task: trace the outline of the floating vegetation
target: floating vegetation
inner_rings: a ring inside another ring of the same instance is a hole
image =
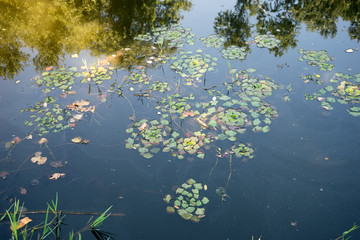
[[[140,72],[132,71],[129,76],[125,77],[125,79],[124,79],[126,83],[141,84],[141,83],[144,84],[148,85],[151,83],[149,82],[150,78],[147,75],[144,69],[141,69]]]
[[[77,70],[75,69],[68,70],[65,68],[61,68],[57,70],[53,70],[53,68],[49,68],[49,71],[46,71],[42,72],[42,78],[38,77],[35,79],[35,83],[39,86],[40,86],[44,85],[45,87],[42,91],[43,93],[47,93],[51,92],[51,89],[55,87],[64,90],[69,90],[71,87],[75,82],[74,71],[71,70]]]
[[[307,64],[314,67],[318,67],[319,70],[324,71],[329,71],[333,69],[335,65],[327,63],[336,59],[333,57],[329,58],[327,51],[323,50],[318,51],[312,50],[307,51],[301,48],[298,50],[299,54],[303,54],[303,56],[298,58],[299,61],[307,61]]]
[[[203,133],[199,131],[195,132],[194,131],[194,136],[187,137],[183,138],[182,137],[180,138],[176,141],[177,145],[177,150],[179,151],[173,151],[171,155],[176,156],[180,159],[182,159],[184,154],[186,153],[193,154],[197,154],[197,157],[202,159],[205,155],[203,149],[200,148],[204,146],[204,144],[209,144],[211,141],[209,137]]]
[[[233,145],[231,148],[232,152],[234,153],[236,157],[241,158],[245,157],[249,159],[252,159],[253,157],[254,149],[249,144],[239,143],[240,144]]]
[[[184,119],[190,115],[195,116],[193,115],[197,115],[200,113],[197,111],[193,111],[192,114],[189,112],[192,107],[191,108],[190,102],[194,100],[195,100],[194,94],[190,94],[187,96],[182,96],[178,93],[173,95],[166,98],[163,98],[159,101],[157,106],[155,106],[155,109],[161,110],[163,112],[167,112],[170,114],[178,114],[180,119]]]
[[[206,197],[202,197],[202,191],[207,189],[207,186],[201,183],[197,183],[195,180],[190,178],[184,183],[176,189],[176,197],[172,198],[169,194],[164,197],[164,201],[171,205],[166,208],[167,213],[174,213],[176,208],[176,212],[185,220],[190,220],[196,223],[200,221],[201,218],[205,217],[205,206],[210,200]]]
[[[218,35],[214,34],[215,35],[211,35],[205,38],[206,37],[201,37],[200,39],[204,44],[207,47],[211,47],[218,48],[222,47],[226,39]]]
[[[148,41],[148,42],[152,41],[156,44],[161,48],[166,47],[174,47],[178,48],[183,47],[183,44],[184,40],[187,44],[192,45],[194,45],[194,34],[190,32],[192,30],[189,28],[184,28],[178,24],[175,24],[170,27],[162,27],[154,28],[152,33],[141,34],[134,38],[134,39],[144,41]]]
[[[168,120],[165,119],[166,115],[164,114],[160,122],[156,120],[148,121],[147,119],[143,119],[134,123],[133,126],[128,128],[126,132],[132,135],[126,141],[126,148],[131,149],[137,149],[142,156],[146,158],[150,158],[153,157],[153,154],[159,152],[161,144],[163,144],[165,137],[168,137],[171,131]]]
[[[249,76],[249,72],[256,72],[253,68],[246,71],[240,71],[234,74],[230,83],[225,83],[226,88],[235,92],[237,96],[233,98],[218,91],[210,90],[209,92],[213,97],[211,101],[197,103],[196,107],[203,109],[203,113],[197,117],[208,126],[215,130],[219,129],[223,132],[219,134],[214,138],[222,140],[227,139],[231,141],[236,141],[237,139],[236,135],[239,134],[245,133],[247,127],[252,127],[253,132],[262,132],[266,133],[270,130],[269,125],[274,118],[278,117],[278,111],[268,103],[264,102],[262,98],[272,95],[272,91],[277,89],[278,85],[274,83],[274,81],[269,78],[261,79]]]
[[[226,191],[224,187],[219,187],[216,189],[216,193],[220,198],[221,196],[221,201],[224,202],[226,201],[226,198],[230,198],[228,194],[227,195]]]
[[[29,112],[33,114],[30,117],[34,120],[32,121],[27,120],[23,123],[27,126],[31,126],[36,125],[36,129],[38,132],[38,136],[42,136],[50,132],[56,133],[69,127],[66,119],[70,117],[71,113],[65,109],[61,108],[59,104],[55,103],[56,101],[54,97],[48,96],[43,101],[36,103],[34,107],[30,107],[26,109],[21,110],[21,112]]]
[[[238,59],[240,60],[244,60],[246,56],[246,48],[244,47],[240,47],[233,45],[232,45],[227,48],[222,50],[223,56],[225,59],[234,60]]]
[[[270,129],[269,125],[278,115],[276,109],[261,99],[271,95],[273,91],[279,86],[271,79],[267,77],[260,79],[250,75],[257,71],[253,68],[242,71],[231,70],[231,82],[225,83],[226,89],[235,93],[235,97],[231,97],[216,90],[208,90],[211,100],[206,102],[194,102],[195,98],[193,94],[186,96],[182,96],[178,93],[161,99],[155,109],[159,110],[160,120],[154,120],[150,121],[143,119],[134,123],[131,127],[127,129],[127,133],[132,135],[126,141],[126,147],[130,149],[137,149],[143,157],[150,158],[155,153],[161,150],[164,152],[170,152],[172,156],[183,159],[186,154],[195,155],[199,158],[204,158],[204,149],[210,148],[210,143],[216,140],[222,140],[237,141],[237,135],[245,133],[247,128],[251,128],[253,132],[260,132],[267,133]],[[182,130],[177,120],[182,121],[190,117],[199,124],[200,131],[191,132]],[[239,149],[246,146],[238,145],[232,148],[232,153],[236,152],[236,156],[240,156],[245,151],[249,151],[248,157],[252,156],[253,149],[247,145],[245,149]],[[177,126],[181,129],[179,132],[173,128]],[[181,131],[185,132],[185,136],[180,136]]]
[[[85,77],[79,82],[84,83],[93,81],[97,84],[101,84],[103,81],[107,80],[111,80],[112,77],[111,76],[113,73],[112,69],[114,68],[112,67],[107,67],[100,65],[90,66],[92,67],[87,68],[85,60],[84,62],[86,70],[80,74],[81,73],[77,73],[76,76],[80,77],[81,76]]]
[[[167,91],[170,91],[170,88],[168,82],[164,82],[156,81],[148,87],[148,91],[151,92],[157,91],[163,93]]]
[[[319,85],[320,85],[324,82],[321,80],[320,79],[320,75],[318,74],[311,74],[307,75],[303,75],[300,77],[303,81],[304,79],[304,83],[314,82]]]
[[[322,108],[326,110],[333,110],[333,105],[337,102],[341,104],[360,104],[360,74],[351,75],[340,73],[335,73],[333,77],[330,79],[330,83],[324,87],[319,89],[316,93],[311,94],[306,94],[305,96],[307,100],[318,100],[321,104]],[[359,107],[353,106],[348,109],[349,114],[356,117],[360,116]]]
[[[197,154],[197,158],[204,158],[204,150],[202,148],[205,144],[210,143],[209,137],[200,132],[194,132],[193,135],[185,138],[181,137],[179,133],[171,128],[167,119],[170,116],[167,114],[163,114],[160,122],[156,120],[149,121],[145,119],[136,122],[125,131],[132,136],[126,139],[126,148],[131,149],[137,149],[142,156],[146,158],[151,158],[153,155],[161,150],[164,152],[171,152],[172,155],[178,157],[179,159],[183,159],[185,154]]]
[[[215,69],[212,67],[216,66],[216,61],[219,59],[208,54],[203,54],[205,55],[199,54],[203,51],[201,49],[197,49],[195,55],[192,51],[180,52],[180,57],[174,62],[169,66],[174,70],[183,78],[185,78],[187,81],[186,85],[191,85],[195,81],[200,81],[200,78],[208,71],[212,71]]]
[[[254,40],[257,46],[257,47],[261,48],[265,48],[272,49],[276,47],[279,47],[280,41],[281,40],[276,39],[275,35],[267,34],[265,35],[259,35],[255,36],[255,40]]]

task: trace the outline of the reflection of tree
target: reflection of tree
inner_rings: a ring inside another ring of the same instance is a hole
[[[0,44],[0,76],[10,78],[21,70],[27,55],[20,50],[23,46],[33,49],[36,55],[32,60],[37,70],[41,70],[50,65],[58,65],[66,53],[78,52],[85,49],[89,49],[92,55],[110,55],[125,47],[131,47],[134,42],[133,37],[139,34],[144,33],[157,26],[167,26],[180,20],[179,11],[184,10],[189,10],[193,4],[186,0],[172,0],[168,1],[150,0],[126,0],[122,1],[110,0],[38,0],[34,1],[20,0],[16,1],[0,0],[0,28],[5,29],[13,34],[5,36],[1,32]]]
[[[291,10],[294,14],[296,19],[305,23],[310,30],[315,31],[319,31],[322,36],[329,37],[334,37],[337,32],[337,28],[336,23],[340,17],[341,18],[350,22],[351,26],[348,30],[351,38],[354,39],[360,40],[360,31],[359,27],[360,15],[360,0],[338,0],[322,1],[318,0],[314,1],[307,0],[303,0],[293,5]]]
[[[340,17],[351,23],[348,31],[350,38],[360,40],[360,4],[359,0],[332,0],[328,1],[316,0],[303,0],[297,1],[291,0],[287,1],[247,0],[245,1],[238,1],[235,6],[233,11],[229,11],[220,12],[215,21],[215,32],[221,35],[227,39],[227,45],[235,44],[233,45],[244,46],[250,35],[250,30],[249,17],[256,17],[256,32],[259,34],[273,34],[281,41],[280,46],[269,51],[274,53],[275,56],[281,56],[289,47],[296,48],[296,35],[301,23],[305,23],[308,30],[317,31],[324,37],[335,37],[337,33],[337,27],[336,22]]]
[[[249,23],[249,14],[246,10],[245,6],[249,3],[245,1],[238,1],[236,5],[234,11],[225,11],[219,13],[215,20],[215,32],[226,38],[225,46],[236,45],[240,47],[247,46],[246,41],[251,35]]]

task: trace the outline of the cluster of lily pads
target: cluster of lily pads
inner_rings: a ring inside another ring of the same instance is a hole
[[[161,150],[164,152],[170,152],[176,158],[183,159],[185,154],[191,154],[189,155],[197,154],[197,158],[204,158],[204,151],[202,148],[206,144],[210,143],[209,137],[200,132],[194,132],[190,137],[180,137],[180,135],[177,131],[172,129],[168,120],[165,120],[170,116],[167,114],[163,114],[160,122],[156,120],[148,121],[146,118],[136,122],[125,131],[129,134],[131,134],[131,137],[127,138],[125,147],[129,149],[137,149],[144,158],[151,158],[153,155]]]
[[[298,54],[303,54],[303,56],[298,58],[299,61],[306,61],[308,65],[315,67],[318,67],[319,70],[324,71],[329,71],[333,69],[334,65],[327,62],[335,60],[334,57],[329,57],[327,51],[323,50],[318,51],[312,50],[307,51],[301,48],[299,48],[298,52],[300,53]]]
[[[141,84],[149,85],[150,84],[149,80],[150,80],[149,76],[147,75],[144,69],[141,69],[139,72],[135,71],[130,72],[130,73],[125,79],[125,81],[126,83]]]
[[[112,78],[113,71],[113,67],[107,67],[100,65],[94,65],[96,66],[91,66],[88,70],[87,67],[85,72],[84,70],[81,74],[77,73],[76,76],[81,77],[79,76],[85,77],[79,82],[84,83],[90,82],[92,81],[96,83],[96,84],[100,84],[104,81],[113,79]]]
[[[169,47],[174,47],[178,48],[183,47],[183,42],[186,41],[186,43],[190,45],[194,45],[194,34],[190,32],[191,28],[184,28],[178,24],[175,24],[169,27],[161,27],[155,28],[154,27],[153,32],[149,32],[145,34],[141,34],[134,38],[134,39],[144,41],[152,41],[157,44],[158,44],[159,47],[164,47],[165,45]]]
[[[192,107],[191,108],[190,101],[196,100],[194,94],[190,94],[187,96],[181,96],[181,95],[177,93],[165,98],[165,97],[160,99],[157,106],[155,106],[155,109],[160,110],[163,112],[167,112],[170,114],[176,113],[178,114],[180,119],[183,119],[187,117],[186,113],[190,111]],[[199,112],[192,112],[194,116],[195,115],[199,114]]]
[[[61,108],[59,104],[55,103],[56,99],[48,95],[43,101],[36,103],[34,107],[30,107],[26,109],[22,109],[21,112],[29,112],[33,114],[30,117],[34,120],[32,121],[27,120],[23,123],[27,126],[32,126],[36,125],[36,129],[39,136],[42,136],[50,132],[50,131],[56,133],[68,128],[67,120],[71,115],[71,113],[65,109]]]
[[[222,47],[226,39],[218,35],[214,34],[215,35],[211,35],[205,38],[206,37],[201,37],[200,39],[206,47],[211,47],[218,48]]]
[[[257,97],[253,97],[249,99],[233,99],[226,95],[221,94],[219,95],[214,95],[213,100],[206,102],[199,103],[204,112],[199,117],[208,127],[215,131],[220,130],[221,132],[216,135],[215,139],[223,140],[227,139],[230,141],[236,141],[237,139],[236,135],[245,133],[247,127],[252,127],[253,132],[268,132],[270,129],[269,125],[273,119],[277,117],[277,112],[269,103],[264,103]],[[251,106],[251,101],[255,101],[257,107]]]
[[[155,120],[149,121],[147,119],[143,119],[139,121],[134,122],[132,126],[126,129],[126,132],[132,136],[126,139],[126,143],[125,147],[129,149],[137,149],[142,156],[146,158],[151,158],[156,153],[160,151],[164,140],[169,137],[171,130],[169,126],[169,121],[165,119],[168,117],[165,113],[160,121]]]
[[[197,49],[195,55],[192,51],[180,52],[180,56],[169,66],[174,70],[183,78],[187,80],[186,85],[192,85],[193,81],[197,81],[208,71],[213,71],[214,69],[213,67],[217,65],[216,62],[219,59],[208,54],[203,54],[205,55],[199,54],[203,51],[201,49]]]
[[[204,149],[208,149],[212,140],[224,140],[235,141],[238,139],[237,135],[245,133],[247,128],[251,128],[253,132],[269,132],[271,122],[279,115],[275,108],[262,99],[273,94],[271,93],[279,87],[272,79],[265,77],[261,79],[251,76],[257,70],[253,69],[247,70],[238,71],[231,70],[231,81],[224,83],[227,90],[235,93],[231,95],[227,95],[217,90],[208,90],[210,101],[195,102],[195,97],[193,93],[186,96],[182,96],[178,93],[161,99],[155,107],[161,115],[160,122],[156,120],[150,121],[150,125],[144,125],[147,121],[146,119],[136,122],[126,131],[133,135],[125,141],[127,148],[131,148],[138,149],[141,155],[147,158],[152,157],[154,153],[162,149],[163,152],[168,152],[182,160],[186,154],[195,155],[199,158],[204,158]],[[181,136],[179,131],[174,130],[179,124],[176,125],[176,120],[183,121],[191,116],[199,125],[199,130],[192,133],[186,132],[185,136]]]
[[[195,180],[190,178],[184,183],[176,189],[176,197],[174,198],[168,193],[163,199],[166,203],[171,205],[166,207],[167,213],[175,213],[175,210],[184,220],[190,220],[196,223],[200,221],[201,218],[205,217],[205,205],[209,203],[209,199],[206,197],[202,197],[202,192],[207,189],[207,186],[201,183],[197,183]]]
[[[77,70],[73,68],[67,69],[63,67],[55,70],[52,68],[48,71],[46,71],[42,72],[42,78],[38,76],[35,80],[35,83],[39,86],[45,85],[44,86],[46,87],[41,91],[44,93],[50,93],[53,87],[54,88],[58,88],[64,90],[69,90],[74,83],[75,83],[74,72]]]
[[[232,45],[227,48],[220,51],[223,53],[223,57],[226,59],[233,60],[239,59],[237,60],[244,60],[246,57],[246,48],[244,47],[240,47],[233,45]]]
[[[255,36],[255,40],[254,40],[257,46],[257,47],[261,48],[265,48],[272,49],[279,46],[280,42],[280,40],[276,39],[275,35],[270,34],[267,34],[263,35],[259,35]]]
[[[253,157],[254,149],[248,144],[240,143],[236,145],[233,145],[231,148],[231,149],[234,153],[236,157],[241,158],[246,157],[250,159],[254,158]]]
[[[324,82],[321,80],[320,79],[321,76],[318,74],[309,74],[307,75],[303,75],[299,77],[303,80],[304,80],[305,83],[314,82],[319,85],[320,85]]]
[[[167,91],[170,91],[169,83],[168,82],[164,82],[156,81],[155,82],[151,84],[148,88],[148,91],[151,92],[157,91],[163,93]]]
[[[324,87],[319,89],[316,93],[310,94],[306,94],[305,96],[307,100],[318,100],[321,104],[322,108],[326,110],[333,110],[333,104],[337,102],[341,104],[351,104],[355,105],[351,107],[347,110],[352,116],[359,117],[360,115],[360,107],[356,106],[360,103],[360,74],[351,75],[347,74],[339,73],[335,73],[328,84]]]

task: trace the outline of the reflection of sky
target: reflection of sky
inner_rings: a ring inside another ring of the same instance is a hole
[[[184,17],[181,22],[185,27],[191,27],[193,31],[198,35],[205,36],[213,34],[214,30],[213,31],[214,23],[215,19],[220,11],[231,10],[237,2],[233,0],[219,1],[221,0],[212,0],[210,1],[202,0],[199,1],[193,1],[193,6],[190,12],[181,12]]]

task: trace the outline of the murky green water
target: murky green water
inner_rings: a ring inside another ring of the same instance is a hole
[[[75,212],[101,212],[112,206],[111,212],[126,214],[107,218],[101,229],[115,234],[116,239],[253,239],[335,239],[359,220],[360,122],[359,3],[355,1],[305,1],[295,2],[251,1],[247,2],[225,1],[20,1],[0,1],[0,105],[0,197],[1,212],[6,210],[16,198],[29,210],[43,210],[58,192],[60,209]],[[66,238],[71,230],[78,231],[87,223],[90,216],[67,214],[60,239]],[[193,221],[183,219],[179,214],[166,214],[166,206],[175,207],[185,219],[184,210],[193,214]],[[9,239],[11,235],[7,221],[0,222],[0,239]],[[28,224],[28,229],[43,221],[43,214],[28,214],[33,221]],[[202,184],[192,188],[182,184],[191,178]],[[173,199],[167,204],[163,199],[168,193]],[[94,237],[89,233],[83,233],[86,240]],[[356,240],[360,233],[354,231],[351,235]]]

